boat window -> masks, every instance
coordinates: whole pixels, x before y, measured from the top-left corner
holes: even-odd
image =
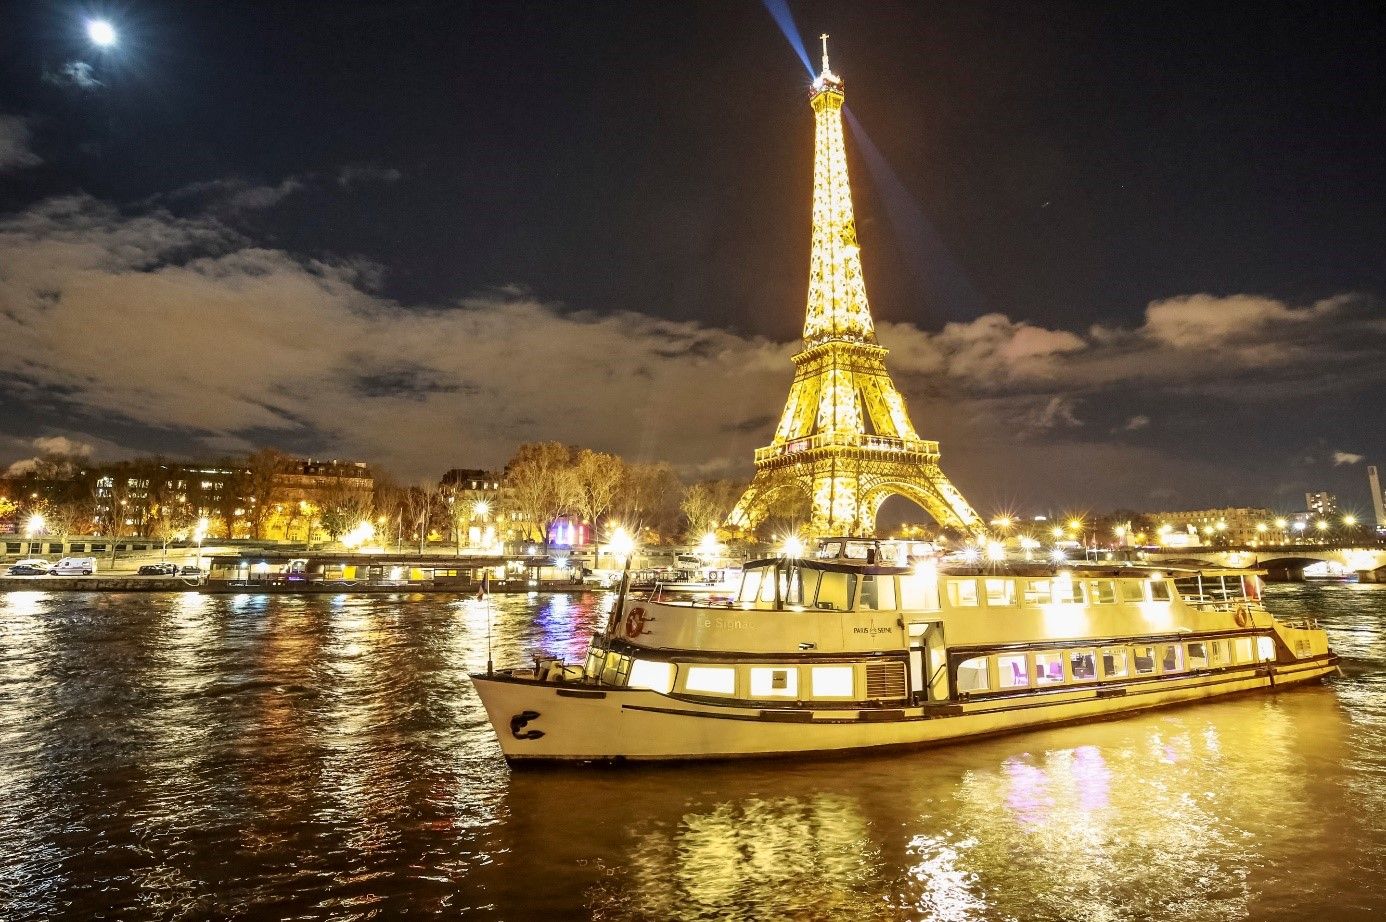
[[[1152,601],[1171,601],[1171,593],[1168,581],[1152,581],[1150,585]]]
[[[604,684],[613,685],[625,685],[631,667],[632,657],[608,651],[604,662],[601,680]]]
[[[859,608],[867,610],[895,610],[895,577],[887,575],[867,575],[862,578],[862,584],[859,599]]]
[[[584,675],[593,678],[598,678],[603,670],[603,665],[606,654],[605,650],[594,645],[589,650],[584,665]]]
[[[1024,605],[1029,606],[1038,606],[1052,603],[1052,582],[1047,579],[1032,579],[1025,582]]]
[[[1037,684],[1061,684],[1064,680],[1062,655],[1056,651],[1052,653],[1035,653],[1034,658],[1034,671]]]
[[[920,565],[914,572],[900,576],[900,600],[902,609],[913,611],[937,611],[939,607],[939,598],[937,572],[932,566]]]
[[[812,695],[817,698],[854,698],[854,668],[848,664],[841,666],[812,666]]]
[[[1053,581],[1053,602],[1058,603],[1072,603],[1083,604],[1085,600],[1084,584],[1080,581],[1075,581],[1068,575],[1062,575]]]
[[[988,658],[983,656],[971,658],[959,664],[957,674],[957,690],[961,692],[984,691],[989,688],[988,673]]]
[[[1144,586],[1143,582],[1139,580],[1124,579],[1118,581],[1121,600],[1124,602],[1137,602],[1144,601],[1145,597]]]
[[[672,663],[636,659],[633,663],[627,683],[629,687],[649,689],[666,694],[672,690],[674,679],[674,667]]]
[[[1077,650],[1069,652],[1070,676],[1075,681],[1095,680],[1097,677],[1095,652],[1091,650]]]
[[[1016,584],[1014,579],[992,578],[984,580],[988,605],[996,607],[1010,607],[1016,605]]]
[[[949,603],[951,607],[975,607],[979,605],[977,581],[973,579],[951,579],[946,581]]]
[[[1239,663],[1249,663],[1253,661],[1253,647],[1252,638],[1248,637],[1240,637],[1235,640],[1236,661]]]
[[[1206,644],[1201,642],[1192,642],[1187,645],[1187,661],[1189,670],[1207,668],[1209,662]]]
[[[1027,668],[1027,655],[1023,654],[1006,654],[997,656],[998,684],[1000,688],[1007,688],[1028,687],[1029,683]]]
[[[735,669],[731,667],[709,666],[688,666],[684,684],[685,690],[692,692],[731,695],[735,689]]]
[[[1090,582],[1091,599],[1093,604],[1114,604],[1116,600],[1116,593],[1115,582],[1111,580],[1099,580]]]
[[[1133,667],[1136,674],[1152,674],[1155,670],[1155,648],[1151,646],[1134,646]]]
[[[790,666],[778,667],[751,667],[750,672],[750,694],[752,698],[766,698],[777,697],[796,698],[798,694],[797,683],[797,668]]]
[[[1274,659],[1274,645],[1272,639],[1266,636],[1256,637],[1257,654],[1260,661],[1267,662]]]
[[[1128,675],[1127,668],[1128,651],[1124,648],[1109,648],[1101,651],[1102,667],[1103,678],[1120,678]]]
[[[1209,663],[1214,666],[1226,664],[1228,650],[1224,645],[1224,641],[1214,640],[1209,643]]]
[[[778,567],[768,567],[763,570],[760,583],[759,602],[776,603],[777,584],[782,599],[786,580],[784,575],[779,572]]]
[[[791,570],[788,589],[785,599],[785,604],[790,605],[805,606],[812,605],[817,594],[823,571],[802,567],[796,567]]]
[[[856,578],[855,574],[835,572],[824,572],[819,585],[815,604],[818,609],[845,611],[850,609]]]
[[[1175,644],[1162,645],[1161,656],[1161,672],[1170,673],[1184,671],[1183,661],[1183,649],[1181,645]]]
[[[740,591],[738,595],[738,601],[749,603],[755,601],[759,592],[760,583],[764,568],[753,568],[745,571]]]

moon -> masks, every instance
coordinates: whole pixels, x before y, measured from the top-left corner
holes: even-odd
[[[90,40],[95,44],[102,47],[108,47],[115,44],[117,37],[115,29],[108,20],[92,20],[87,23],[87,33]]]

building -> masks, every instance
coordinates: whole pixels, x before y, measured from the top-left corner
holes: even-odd
[[[1323,491],[1309,492],[1305,494],[1306,510],[1310,515],[1319,519],[1329,519],[1337,512],[1338,506],[1335,494]]]
[[[1376,526],[1380,528],[1386,528],[1386,496],[1383,492],[1376,465],[1367,466],[1367,473],[1372,500]]]
[[[1224,543],[1232,545],[1245,545],[1282,539],[1281,530],[1274,525],[1275,519],[1269,509],[1256,507],[1228,507],[1200,510],[1155,512],[1148,515],[1155,525],[1158,543],[1165,546],[1191,546]]]
[[[453,518],[465,537],[465,546],[475,549],[494,549],[503,537],[497,527],[502,514],[502,474],[492,470],[455,468],[447,471],[440,480],[439,487],[455,511]]]

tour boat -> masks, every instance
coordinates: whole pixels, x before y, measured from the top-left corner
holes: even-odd
[[[867,539],[826,539],[812,558],[773,558],[746,563],[738,593],[729,601],[630,593],[624,585],[608,621],[594,633],[584,664],[537,660],[533,666],[471,676],[509,763],[683,760],[784,756],[913,747],[1056,724],[1115,717],[1126,712],[1314,681],[1336,671],[1338,661],[1316,621],[1276,618],[1262,604],[1257,570],[1168,571],[1139,566],[955,561],[913,556],[909,545]]]

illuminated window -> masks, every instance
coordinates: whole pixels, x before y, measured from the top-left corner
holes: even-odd
[[[895,581],[894,576],[878,575],[863,576],[858,608],[866,610],[895,610]]]
[[[1077,651],[1069,651],[1070,675],[1074,681],[1085,681],[1097,679],[1096,658],[1093,650],[1079,650]]]
[[[988,667],[987,657],[974,657],[959,664],[957,674],[957,691],[962,692],[984,691],[989,688]]]
[[[1128,672],[1127,662],[1129,654],[1125,648],[1109,648],[1101,651],[1103,678],[1121,678],[1127,676]]]
[[[856,575],[836,572],[825,572],[819,586],[816,604],[818,609],[844,611],[849,609],[856,579]]]
[[[975,579],[960,579],[958,580],[948,580],[946,584],[950,607],[975,607],[979,605],[978,587]]]
[[[693,692],[728,695],[735,691],[735,669],[730,667],[690,666],[687,670],[684,686],[687,691]]]
[[[1116,600],[1116,591],[1115,582],[1111,580],[1101,580],[1091,582],[1091,596],[1093,604],[1114,604]]]
[[[1236,662],[1241,663],[1248,663],[1253,662],[1253,640],[1249,637],[1240,637],[1235,640],[1235,652]]]
[[[984,581],[988,606],[998,607],[1011,607],[1016,605],[1016,582],[1010,579],[989,578]]]
[[[825,698],[854,698],[854,668],[850,666],[814,666],[812,670],[812,692],[814,697]]]
[[[1151,597],[1151,601],[1171,601],[1171,593],[1168,581],[1153,581],[1150,583]]]
[[[811,605],[816,597],[822,575],[822,571],[801,567],[796,567],[791,570],[788,595],[785,600],[786,605],[807,606]]]
[[[1231,645],[1230,641],[1223,641],[1215,640],[1210,642],[1209,646],[1210,658],[1210,665],[1214,666],[1225,665],[1228,661]]]
[[[1268,662],[1275,658],[1274,647],[1272,639],[1266,636],[1256,638],[1257,653],[1259,661]]]
[[[1186,645],[1188,668],[1192,670],[1206,668],[1209,664],[1207,645],[1201,642],[1191,642]]]
[[[1036,580],[1027,580],[1025,584],[1024,602],[1025,606],[1038,606],[1052,603],[1052,585],[1049,579],[1038,579]]]
[[[930,568],[918,572],[902,575],[900,581],[901,608],[911,611],[937,611],[939,607],[939,599],[937,573]]]
[[[1155,648],[1151,646],[1135,646],[1133,650],[1132,664],[1135,673],[1141,675],[1155,673]]]
[[[1055,652],[1053,653],[1035,653],[1034,658],[1034,671],[1036,683],[1041,685],[1062,683],[1064,678],[1062,654]]]
[[[1183,646],[1176,644],[1168,644],[1161,647],[1161,672],[1166,673],[1172,673],[1184,671],[1183,658]]]
[[[997,657],[998,683],[999,688],[1007,688],[1028,687],[1027,656],[1023,654],[1005,654]]]
[[[754,602],[759,591],[761,575],[763,571],[759,569],[751,569],[744,572],[741,589],[737,600],[741,602]]]
[[[784,667],[753,667],[750,671],[750,694],[752,698],[763,698],[780,697],[793,698],[797,697],[797,668],[790,666]]]
[[[1145,597],[1145,591],[1143,582],[1139,580],[1134,580],[1127,579],[1118,581],[1118,587],[1120,591],[1120,597],[1123,602],[1137,602],[1144,601]]]
[[[635,660],[630,670],[628,682],[628,687],[649,689],[666,694],[672,690],[674,679],[674,668],[673,663],[639,660]]]
[[[1053,601],[1057,603],[1082,604],[1085,600],[1084,582],[1078,581],[1073,581],[1070,577],[1062,576],[1053,582]]]

